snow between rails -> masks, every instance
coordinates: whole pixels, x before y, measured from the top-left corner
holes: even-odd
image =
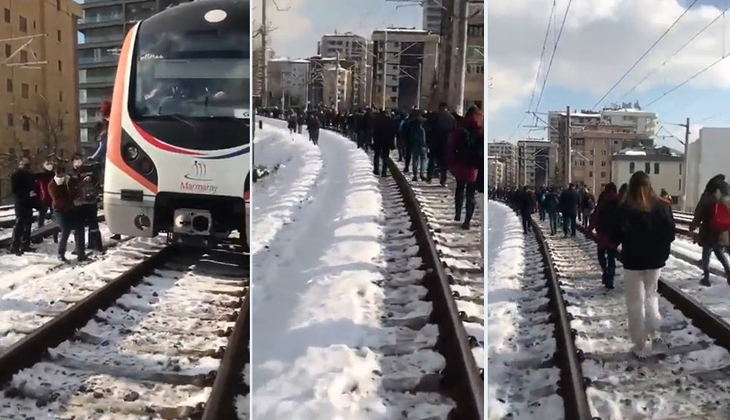
[[[271,241],[264,262],[253,270],[254,289],[252,310],[254,339],[252,343],[252,418],[266,419],[295,418],[299,420],[342,419],[352,420],[402,418],[403,413],[393,410],[393,404],[378,393],[383,367],[377,354],[371,350],[390,338],[381,324],[384,291],[374,283],[383,280],[385,250],[381,240],[384,235],[382,200],[377,179],[372,174],[372,166],[367,156],[350,141],[338,135],[323,131],[320,135],[320,147],[323,164],[308,199],[292,213],[292,222],[281,229]],[[260,223],[259,214],[254,213],[255,224]],[[283,122],[266,122],[281,127]]]

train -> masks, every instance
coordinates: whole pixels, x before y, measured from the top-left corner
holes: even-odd
[[[250,241],[251,111],[250,100],[250,4],[248,0],[201,0],[174,6],[138,23],[129,30],[121,49],[114,87],[109,122],[104,180],[103,205],[107,224],[113,234],[149,238],[166,233],[168,243],[179,243],[194,246],[212,246],[236,232],[248,245]]]

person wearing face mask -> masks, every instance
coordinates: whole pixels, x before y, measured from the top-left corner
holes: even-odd
[[[14,209],[16,219],[12,235],[12,239],[11,252],[19,256],[26,252],[31,252],[34,250],[30,246],[30,239],[33,211],[36,195],[34,188],[34,176],[30,169],[30,160],[27,158],[22,158],[19,163],[19,167],[11,176],[11,190],[14,200]]]
[[[88,258],[85,253],[84,245],[84,229],[81,221],[79,207],[75,205],[76,195],[76,190],[75,185],[77,181],[67,175],[65,169],[60,167],[55,170],[54,177],[48,188],[49,194],[52,199],[52,204],[56,221],[61,229],[61,235],[58,247],[58,258],[63,262],[68,262],[65,256],[68,240],[72,230],[74,233],[77,261],[84,261]]]
[[[82,225],[82,229],[88,227],[89,231],[88,236],[88,248],[97,251],[102,251],[102,242],[97,218],[98,204],[97,177],[92,167],[84,165],[80,154],[75,154],[72,160],[74,171],[72,177],[78,181],[74,184],[75,190],[75,199],[78,207],[79,219]]]

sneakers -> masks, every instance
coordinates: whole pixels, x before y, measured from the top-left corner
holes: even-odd
[[[59,255],[58,258],[59,261],[63,263],[67,263],[69,262],[64,255]]]
[[[645,348],[640,348],[636,346],[633,346],[631,350],[631,354],[635,357],[640,360],[644,360],[648,358],[653,354],[652,349],[650,343],[649,345],[644,347]]]
[[[462,223],[461,228],[465,230],[469,230],[470,228],[470,222],[468,221],[464,221],[466,222]],[[526,231],[525,234],[527,233]]]
[[[24,246],[22,249],[23,252],[34,252],[35,250],[35,248],[28,246]]]
[[[711,285],[711,283],[709,279],[709,276],[705,276],[701,279],[700,284],[701,286],[710,287]]]

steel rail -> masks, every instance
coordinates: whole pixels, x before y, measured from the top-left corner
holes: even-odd
[[[386,165],[391,172],[403,197],[406,208],[411,218],[424,264],[428,269],[422,284],[428,289],[427,297],[433,304],[432,320],[438,324],[439,332],[439,341],[437,346],[446,359],[446,367],[444,371],[444,388],[456,402],[456,420],[481,420],[485,418],[484,401],[484,384],[483,373],[476,364],[472,353],[468,335],[461,321],[458,308],[449,285],[450,281],[438,253],[435,242],[430,232],[427,221],[413,190],[405,177],[392,159],[386,158]]]
[[[60,233],[60,226],[55,222],[50,221],[42,227],[36,229],[32,231],[30,237],[31,241],[38,239],[42,239]],[[0,239],[0,248],[9,248],[12,244],[12,237],[8,237]],[[98,222],[105,222],[105,216],[100,214],[97,218]]]
[[[552,259],[546,239],[538,224],[530,217],[531,227],[536,237],[545,265],[545,273],[548,288],[549,306],[553,312],[552,319],[555,325],[555,336],[557,351],[553,359],[559,365],[561,378],[558,390],[564,401],[565,418],[569,420],[591,420],[592,418],[585,387],[586,381],[583,376],[581,364],[581,355],[575,343],[575,334],[570,325],[571,317],[568,312],[556,269]]]

